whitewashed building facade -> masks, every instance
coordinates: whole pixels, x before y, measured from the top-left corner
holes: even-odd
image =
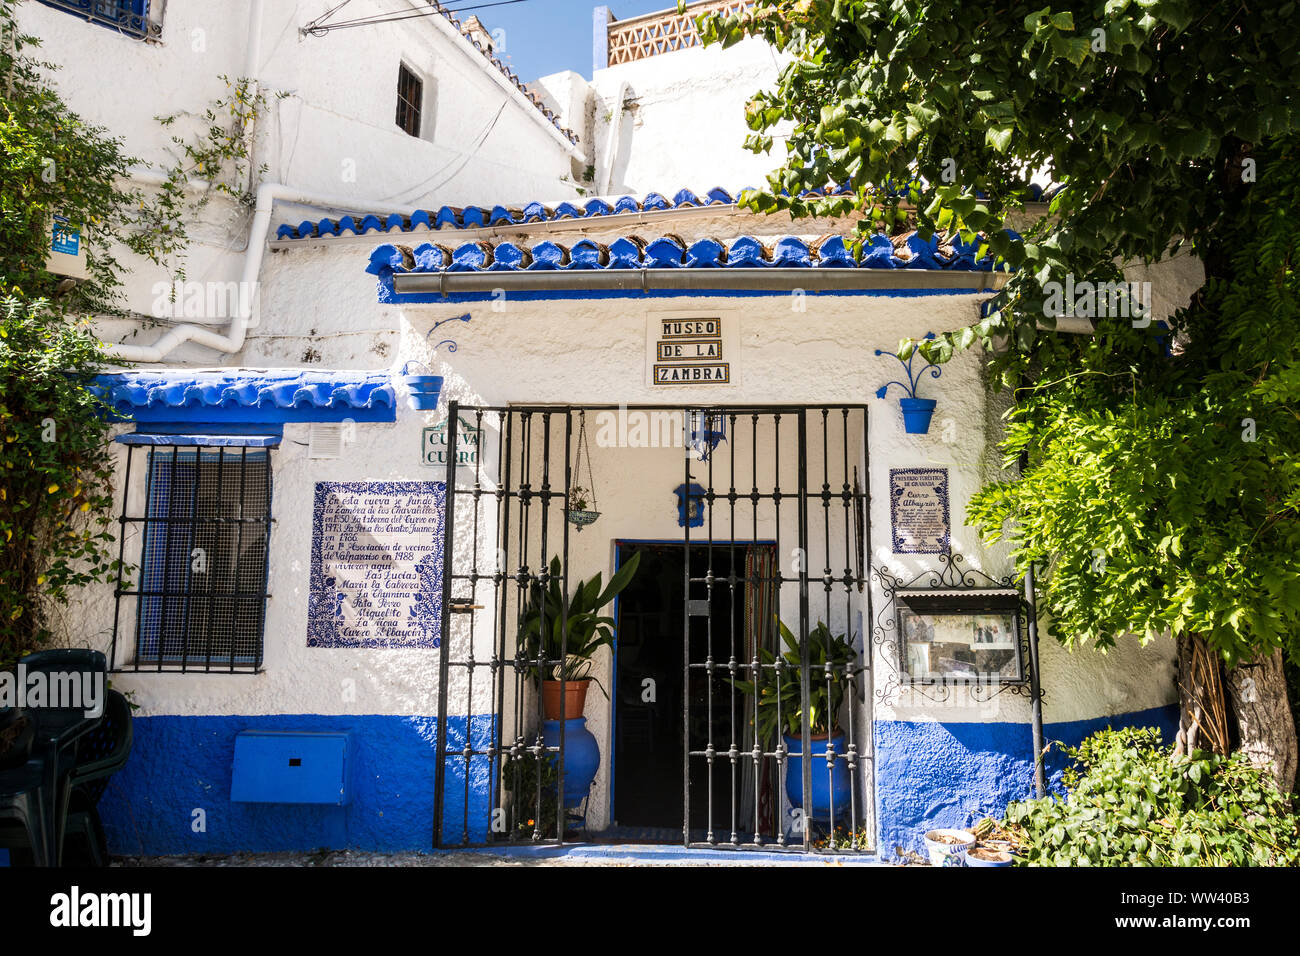
[[[251,213],[215,202],[199,227],[190,277],[258,283],[253,318],[101,322],[102,333],[135,368],[104,378],[104,393],[125,418],[115,429],[124,556],[135,574],[87,594],[69,616],[69,640],[111,653],[114,684],[137,702],[134,754],[101,808],[115,853],[208,852],[337,846],[408,849],[549,835],[508,780],[517,761],[540,745],[576,764],[575,739],[594,742],[600,761],[577,807],[580,838],[645,838],[710,845],[815,847],[836,826],[860,849],[892,856],[933,826],[964,825],[1033,792],[1035,686],[1046,739],[1074,741],[1110,722],[1174,725],[1173,646],[1123,641],[1107,656],[1061,650],[1046,620],[1033,658],[1027,605],[1003,549],[985,549],[963,517],[969,495],[1000,472],[1000,411],[974,350],[933,371],[905,368],[892,354],[900,340],[969,325],[1003,277],[970,249],[883,235],[854,254],[851,222],[757,218],[734,205],[739,188],[759,182],[767,161],[742,152],[744,99],[776,75],[776,56],[752,41],[725,51],[686,48],[538,81],[534,100],[443,15],[316,37],[299,33],[327,4],[230,4],[242,13],[214,24],[201,4],[169,0],[157,39],[123,38],[47,4],[23,11],[64,69],[57,82],[75,108],[124,135],[143,158],[160,162],[164,140],[142,116],[184,109],[219,90],[211,77],[242,71],[266,90],[290,90],[255,127],[254,164],[267,164]],[[567,590],[599,573],[606,580],[638,553],[640,569],[613,606],[614,644],[597,652],[583,717],[546,732],[518,649],[521,598],[558,556]],[[838,688],[831,760],[814,732],[756,746],[744,691],[762,649],[778,651],[777,619],[805,642],[821,621],[853,650],[832,675]],[[158,83],[160,103],[141,110],[96,94],[92,64],[109,56],[144,75],[193,77],[194,87]],[[848,773],[829,814],[811,807],[787,771],[810,744],[807,779]],[[392,120],[404,72],[423,78],[419,136]],[[905,428],[897,381],[934,404],[928,427]],[[1155,288],[1157,317],[1196,286],[1176,269]],[[160,276],[139,269],[128,292],[133,308],[148,316]],[[206,37],[201,71],[189,51],[196,29]],[[584,527],[566,519],[568,509],[600,512]]]

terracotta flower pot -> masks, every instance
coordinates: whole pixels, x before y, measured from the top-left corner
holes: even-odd
[[[582,717],[590,679],[563,682],[556,680],[543,680],[542,685],[544,720],[570,720]]]

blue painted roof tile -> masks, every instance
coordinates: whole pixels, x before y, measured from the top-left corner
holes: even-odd
[[[262,412],[261,419],[275,418],[311,420],[311,411],[395,409],[395,391],[388,372],[346,371],[260,370],[195,371],[186,369],[170,369],[158,371],[132,371],[98,375],[91,389],[120,415],[144,422],[201,420],[207,422],[229,422],[245,417],[248,411]],[[276,411],[306,413],[276,416]]]
[[[491,244],[483,242],[468,242],[457,247],[452,254],[451,264],[447,267],[447,271],[456,272],[482,271],[490,268],[493,261]]]
[[[522,222],[548,221],[553,218],[553,213],[550,208],[539,202],[531,202],[524,206],[523,213]]]
[[[669,268],[682,266],[685,251],[684,244],[675,237],[664,236],[651,241],[645,246],[644,260],[645,266],[649,268]]]
[[[551,241],[544,241],[532,247],[533,262],[528,268],[532,270],[554,270],[564,268],[568,263],[568,252],[561,246]]]
[[[532,260],[532,255],[528,250],[510,242],[497,243],[494,252],[493,261],[489,271],[515,271],[528,268]]]
[[[860,266],[864,268],[884,268],[888,269],[899,268],[903,265],[902,260],[895,255],[893,244],[887,236],[878,233],[872,235],[869,242],[864,245],[860,262]]]
[[[853,256],[851,251],[841,236],[833,235],[826,237],[822,237],[817,243],[817,266],[824,268],[856,267],[857,263]]]
[[[762,243],[754,237],[748,236],[740,236],[732,242],[728,251],[727,260],[727,265],[731,267],[744,268],[765,267],[769,265],[766,251]]]
[[[710,238],[704,238],[692,243],[688,249],[685,266],[689,268],[697,268],[720,267],[726,262],[726,248],[719,242]]]
[[[609,268],[641,268],[644,248],[644,241],[637,237],[619,237],[609,244]]]
[[[570,269],[594,269],[604,267],[608,260],[608,248],[592,240],[584,239],[572,245],[570,249]]]
[[[772,263],[773,267],[808,267],[812,265],[809,249],[804,242],[796,237],[786,236],[778,240],[773,248]]]

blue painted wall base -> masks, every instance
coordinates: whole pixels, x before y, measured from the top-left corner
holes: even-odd
[[[935,827],[966,827],[989,815],[1000,815],[1010,801],[1033,797],[1033,757],[1030,725],[1021,723],[961,723],[877,721],[875,725],[876,784],[879,835],[878,851],[882,858],[896,858],[900,848],[924,853],[923,833]],[[1091,734],[1109,727],[1156,726],[1171,743],[1177,730],[1177,707],[1169,706],[1083,721],[1045,724],[1044,739],[1074,746]],[[1057,790],[1066,761],[1059,749],[1053,748],[1046,763],[1050,786]]]
[[[160,716],[135,718],[133,751],[125,768],[113,778],[99,806],[112,854],[144,855],[356,849],[382,852],[430,850],[434,815],[436,719],[430,716],[379,716],[272,715],[268,716]],[[1032,748],[1028,724],[879,721],[875,725],[876,780],[880,858],[895,858],[899,847],[921,852],[923,832],[935,826],[967,826],[987,815],[1001,814],[1008,802],[1032,796]],[[346,806],[234,803],[230,799],[235,736],[240,730],[331,732],[351,731],[355,742],[351,803]],[[447,763],[445,837],[448,844],[462,840],[467,812],[470,842],[484,842],[489,818],[490,766],[486,757],[474,759],[467,777],[462,757]],[[1171,741],[1177,729],[1177,711],[1173,705],[1105,718],[1045,726],[1045,737],[1072,745],[1104,727],[1158,726]],[[487,749],[494,728],[490,715],[450,718],[448,749],[462,749],[467,731],[472,727],[474,749]],[[1064,759],[1054,750],[1047,761],[1053,784],[1058,786]]]
[[[380,851],[429,850],[433,842],[436,718],[429,716],[381,716],[268,715],[264,716],[156,716],[135,718],[133,750],[125,768],[113,778],[99,805],[111,854],[142,855],[298,851],[320,848]],[[235,735],[242,730],[335,732],[350,731],[354,736],[353,796],[349,806],[236,803],[230,801]],[[463,837],[467,792],[471,841],[484,842],[488,820],[489,770],[487,757],[473,759],[467,784],[464,758],[453,758],[447,763],[445,835],[450,842]],[[467,726],[472,724],[474,749],[485,749],[492,737],[491,716],[449,718],[448,750],[463,748]]]

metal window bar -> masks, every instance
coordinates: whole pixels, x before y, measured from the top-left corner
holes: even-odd
[[[141,39],[158,39],[161,35],[161,23],[150,19],[151,8],[160,9],[162,4],[152,3],[148,0],[39,0],[45,5],[77,16],[97,25],[112,29],[125,35]]]
[[[684,549],[682,839],[694,847],[871,850],[874,844],[868,641],[858,642],[856,613],[870,619],[869,563],[853,553],[868,548],[869,525],[858,535],[868,500],[851,471],[868,464],[866,410],[862,405],[746,406],[705,409],[729,422],[726,456],[714,453],[706,464],[703,535],[681,530]],[[530,590],[549,586],[551,556],[562,558],[557,582],[567,599],[572,582],[604,568],[583,568],[571,576],[565,506],[570,488],[573,416],[581,412],[619,411],[620,406],[523,406],[469,408],[450,403],[447,444],[454,450],[460,418],[472,414],[478,435],[497,435],[496,472],[485,485],[481,459],[458,489],[454,454],[448,457],[442,641],[440,647],[434,844],[448,846],[512,840],[559,843],[567,839],[569,822],[563,805],[565,744],[563,722],[549,744],[544,737],[540,686],[532,677],[564,663],[567,643],[558,657],[522,656],[519,634]],[[801,719],[797,736],[743,745],[745,705],[731,681],[772,676],[780,689],[798,680],[801,712],[805,713],[814,680],[829,694],[844,687],[839,727],[845,742],[828,738],[825,752],[813,753],[811,725]],[[773,664],[760,660],[760,640],[743,656],[734,621],[705,623],[704,657],[693,660],[690,643],[692,589],[732,606],[750,588],[767,588],[800,644],[795,663],[785,661],[779,639]],[[772,821],[762,803],[783,804],[782,776],[793,760],[801,766],[792,787],[803,807],[826,780],[830,806],[787,835],[788,816]],[[810,665],[811,622],[824,619],[834,634],[845,633],[861,650],[848,665]],[[769,575],[738,570],[744,528],[751,542],[775,541],[775,562]],[[484,653],[475,650],[476,608],[490,608]],[[686,423],[695,409],[678,406],[635,406],[625,410],[677,412]],[[847,799],[836,797],[831,784],[845,768],[850,782]],[[692,483],[691,442],[683,440],[683,477]],[[697,713],[689,689],[702,679],[704,714]],[[478,697],[486,699],[486,723],[473,730]],[[702,787],[692,787],[692,769],[700,763],[708,775]],[[692,566],[692,543],[705,549],[704,567]],[[740,811],[741,790],[752,791],[753,813]],[[753,785],[742,786],[741,764],[754,765]],[[692,825],[692,804],[704,809],[703,826]],[[480,548],[497,552],[489,567],[480,562]],[[843,574],[836,574],[838,542],[843,539]],[[811,587],[818,582],[822,593],[813,615]],[[706,739],[692,745],[692,717]],[[784,550],[793,540],[800,558],[792,563]],[[484,666],[490,692],[478,691]],[[602,754],[602,768],[609,774],[612,754]],[[714,562],[731,559],[725,575]],[[791,716],[780,709],[778,727]],[[474,541],[455,544],[467,532]]]
[[[260,670],[262,664],[271,517],[271,474],[269,451],[240,447],[237,461],[225,447],[187,446],[148,449],[143,514],[133,514],[129,498],[135,446],[128,446],[123,508],[120,518],[119,558],[125,558],[125,540],[133,526],[142,531],[137,587],[126,587],[126,562],[120,559],[112,644],[114,670],[193,671],[234,673]],[[123,600],[134,599],[136,615],[133,650],[128,661],[119,660],[119,630],[124,619]]]

